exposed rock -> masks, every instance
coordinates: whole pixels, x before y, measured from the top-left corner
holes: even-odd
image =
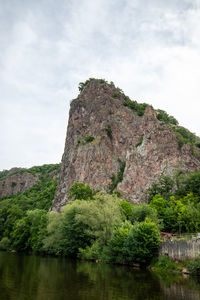
[[[58,179],[60,166],[59,164],[48,164],[41,166],[35,166],[31,168],[28,169],[24,168],[13,168],[9,170],[4,170],[0,172],[0,199],[4,197],[6,197],[10,195],[14,195],[23,192],[39,182],[39,181],[43,180],[47,180],[49,179],[54,180]]]
[[[172,175],[175,170],[194,171],[198,169],[200,165],[200,161],[192,153],[191,145],[184,145],[181,149],[177,141],[177,137],[169,125],[157,120],[155,110],[148,105],[143,116],[139,116],[135,112],[122,104],[128,98],[120,92],[112,85],[106,84],[94,79],[90,81],[76,99],[72,101],[69,115],[69,119],[64,153],[62,159],[61,169],[58,187],[52,208],[53,210],[57,210],[68,201],[68,188],[76,181],[84,182],[91,185],[94,189],[98,190],[103,189],[108,191],[109,184],[112,182],[110,178],[112,174],[116,175],[119,170],[119,159],[126,163],[122,182],[118,183],[117,190],[121,191],[124,197],[128,198],[135,203],[141,203],[146,201],[146,190],[161,174],[166,175]]]
[[[0,182],[0,198],[6,197],[7,196],[16,194],[20,192],[24,192],[27,189],[31,187],[39,181],[37,176],[33,176],[32,174],[25,172],[21,173],[17,173],[6,177],[1,179]]]

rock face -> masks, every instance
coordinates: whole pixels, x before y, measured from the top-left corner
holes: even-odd
[[[118,183],[117,190],[121,191],[124,197],[129,199],[135,203],[141,203],[146,201],[146,189],[161,175],[172,175],[175,170],[194,171],[198,169],[200,165],[200,161],[192,153],[192,149],[190,145],[185,145],[181,148],[179,147],[176,135],[170,126],[160,121],[156,117],[156,112],[148,105],[143,116],[138,116],[136,112],[123,105],[127,97],[118,91],[113,85],[109,85],[94,79],[88,83],[76,99],[72,101],[69,115],[69,119],[64,153],[62,159],[61,170],[57,192],[52,207],[53,210],[60,210],[61,206],[65,205],[68,200],[68,188],[76,181],[83,182],[89,184],[96,190],[109,190],[109,185],[112,183],[111,176],[113,174],[117,175],[119,171],[121,162],[125,162],[125,167],[122,181]]]
[[[20,192],[23,192],[27,189],[31,187],[39,181],[37,176],[33,176],[33,175],[26,172],[21,173],[17,173],[12,175],[12,171],[11,170],[11,174],[0,180],[0,198],[7,197],[7,196],[16,194]]]

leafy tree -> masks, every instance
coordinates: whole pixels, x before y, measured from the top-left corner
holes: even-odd
[[[129,221],[125,221],[115,228],[109,241],[108,246],[108,261],[117,263],[121,263],[126,262],[126,254],[124,250],[124,246],[127,238],[133,226]]]
[[[131,220],[132,224],[136,222],[143,222],[147,218],[151,219],[155,224],[159,225],[160,228],[161,226],[161,220],[158,219],[157,210],[151,206],[147,204],[139,204],[141,205],[136,205],[132,206],[132,213],[130,217],[130,222]]]
[[[81,215],[82,211],[81,209],[83,202],[79,200],[77,200],[68,204],[63,208],[61,226],[61,239],[59,243],[62,255],[71,256],[76,256],[79,248],[83,248],[90,244],[92,237],[89,231],[88,230],[89,225],[80,218],[78,217]],[[88,202],[84,201],[89,207]]]
[[[144,222],[136,223],[130,231],[125,242],[124,249],[125,252],[127,256],[126,259],[130,262],[136,262],[142,264],[147,264],[151,261],[153,257],[157,255],[158,251],[158,247],[160,242],[160,233],[156,224],[149,219],[147,217]]]
[[[71,198],[85,200],[90,199],[92,198],[94,193],[92,189],[89,185],[85,185],[84,183],[80,182],[75,182],[69,189],[70,194],[69,194],[68,198]]]
[[[43,245],[42,249],[43,249],[45,253],[53,255],[61,255],[62,253],[62,249],[60,244],[62,239],[62,231],[61,227],[62,221],[62,216],[60,213],[53,211],[52,211],[47,214],[47,231],[46,235],[43,240]]]
[[[174,189],[175,184],[174,180],[171,177],[167,176],[161,176],[157,183],[153,183],[152,185],[148,190],[148,200],[150,201],[155,195],[159,194],[163,197],[170,197],[168,196],[172,195],[173,187]]]
[[[81,203],[80,210],[80,214],[76,217],[79,221],[88,226],[87,232],[94,236],[95,238],[100,240],[101,244],[107,244],[117,223],[120,223],[123,219],[123,218],[119,204],[119,198],[115,195],[110,195],[103,192],[98,192],[94,197],[93,201],[89,202]]]
[[[125,200],[121,200],[119,203],[120,206],[124,215],[126,218],[127,219],[129,220],[132,215],[133,204],[132,206],[130,202]]]
[[[12,246],[13,248],[19,251],[27,251],[40,252],[42,249],[43,242],[42,242],[46,233],[46,223],[47,225],[46,211],[37,209],[32,211],[27,211],[27,212],[26,216],[16,221],[14,225],[14,229],[12,233],[11,232]]]

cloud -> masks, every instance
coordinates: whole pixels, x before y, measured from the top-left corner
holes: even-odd
[[[132,98],[143,102],[147,102],[158,108],[164,109],[177,118],[181,124],[200,135],[198,114],[200,107],[199,101],[200,89],[198,82],[200,66],[200,0],[171,0],[167,1],[157,0],[98,0],[94,1],[86,0],[30,1],[13,0],[9,1],[1,1],[0,16],[0,49],[1,53],[0,64],[0,89],[1,93],[0,104],[1,112],[0,125],[3,129],[0,136],[1,146],[0,154],[1,160],[0,169],[16,166],[28,166],[59,161],[63,152],[70,99],[77,97],[78,83],[91,77],[104,78],[110,81],[114,81],[128,95]]]

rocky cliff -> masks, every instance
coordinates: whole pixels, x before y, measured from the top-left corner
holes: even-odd
[[[57,164],[49,164],[51,165],[46,165],[33,167],[29,169],[21,168],[14,168],[0,172],[0,199],[6,197],[10,195],[15,195],[19,193],[22,193],[33,186],[41,180],[44,176],[53,180],[55,180],[58,176],[59,169],[59,165]]]
[[[158,120],[158,112],[154,110],[151,106],[143,104],[139,105],[135,102],[131,102],[129,98],[123,94],[123,92],[112,84],[107,83],[102,80],[92,79],[81,85],[81,92],[76,99],[72,101],[69,115],[69,119],[64,153],[62,159],[60,177],[57,192],[53,203],[52,210],[58,210],[67,202],[68,188],[76,181],[78,181],[90,184],[96,190],[102,190],[112,191],[116,189],[122,193],[123,197],[130,199],[133,203],[141,203],[146,201],[146,189],[161,175],[172,175],[175,170],[194,171],[200,167],[199,148],[194,145],[186,144],[187,140],[180,136],[176,122],[172,120],[172,125]]]

